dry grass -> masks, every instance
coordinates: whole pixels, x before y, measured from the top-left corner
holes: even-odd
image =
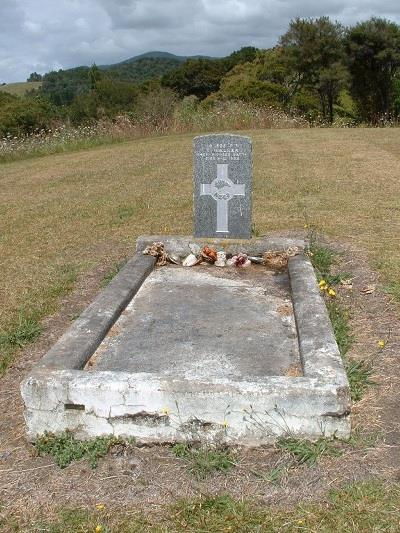
[[[11,83],[4,85],[0,85],[0,91],[6,92],[18,96],[23,96],[29,91],[33,89],[37,89],[41,87],[42,82],[14,82],[16,83]]]
[[[53,309],[52,302],[58,298],[57,291],[48,289],[57,285],[65,268],[84,273],[106,259],[116,261],[122,253],[132,254],[135,238],[142,233],[190,233],[192,226],[192,135],[177,135],[167,137],[147,138],[76,153],[50,156],[44,158],[12,163],[0,166],[0,256],[2,276],[0,282],[0,328],[7,328],[15,321],[21,308],[39,310],[40,316]],[[254,145],[254,219],[260,231],[304,228],[305,222],[314,224],[326,234],[352,243],[367,250],[373,263],[383,270],[388,282],[394,282],[400,277],[400,180],[399,129],[312,129],[308,130],[271,130],[250,132]],[[105,245],[115,243],[115,259]]]

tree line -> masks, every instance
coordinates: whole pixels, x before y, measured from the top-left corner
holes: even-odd
[[[400,27],[396,23],[380,18],[372,18],[348,28],[325,17],[313,19],[296,18],[290,22],[288,29],[273,48],[262,50],[250,46],[234,52],[225,58],[213,59],[190,59],[182,63],[163,64],[162,59],[141,66],[141,82],[133,82],[126,66],[122,69],[101,70],[94,65],[40,75],[33,72],[29,79],[35,81],[42,80],[42,88],[32,91],[23,99],[0,92],[0,134],[28,133],[36,128],[47,128],[55,120],[79,124],[123,114],[130,116],[133,120],[140,115],[141,108],[165,101],[172,111],[174,103],[187,97],[195,98],[198,106],[213,106],[216,102],[238,100],[261,106],[269,106],[293,115],[301,115],[314,124],[331,124],[338,120],[376,125],[398,121],[400,113]],[[166,105],[160,105],[165,112]]]

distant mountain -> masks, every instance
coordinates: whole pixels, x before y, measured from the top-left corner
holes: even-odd
[[[181,63],[189,59],[198,59],[202,58],[207,59],[217,59],[209,56],[200,55],[186,56],[179,56],[168,52],[156,51],[150,51],[130,58],[114,64],[108,65],[102,65],[98,67],[101,69],[105,69],[114,68],[120,65],[128,64],[136,62],[145,59],[159,59],[175,61]]]
[[[191,56],[178,56],[167,52],[155,51],[151,51],[125,60],[114,64],[106,65],[100,65],[99,69],[106,71],[115,79],[122,81],[142,82],[149,79],[158,78],[175,69],[184,62],[190,59],[217,59],[206,56],[199,55]]]

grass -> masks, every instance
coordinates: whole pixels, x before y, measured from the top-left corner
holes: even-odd
[[[77,267],[70,264],[58,266],[52,271],[52,282],[48,287],[38,290],[33,289],[26,294],[16,315],[11,315],[10,320],[0,331],[0,378],[12,363],[17,352],[28,344],[34,341],[40,336],[42,329],[40,322],[42,318],[46,316],[54,310],[60,298],[71,291],[77,278]]]
[[[349,382],[351,399],[358,402],[363,396],[369,385],[374,384],[374,382],[371,378],[373,371],[372,366],[364,360],[354,360],[348,357],[347,354],[354,340],[351,330],[348,311],[340,304],[336,301],[327,299],[325,301],[329,316],[331,322],[338,347],[343,360]],[[351,274],[331,274],[331,269],[334,263],[335,256],[335,252],[326,247],[320,246],[317,242],[313,233],[310,238],[309,255],[312,263],[319,279],[324,279],[330,285],[338,284],[344,279],[351,278]]]
[[[265,506],[244,500],[236,500],[226,495],[204,495],[198,499],[180,501],[171,506],[165,506],[158,512],[143,513],[134,509],[125,510],[104,508],[105,510],[64,508],[53,518],[29,518],[19,527],[17,517],[0,518],[0,530],[19,533],[27,531],[34,532],[45,531],[49,533],[92,532],[111,533],[177,533],[185,531],[191,533],[237,533],[241,532],[274,533],[285,532],[296,533],[300,531],[316,533],[330,533],[334,531],[360,533],[373,532],[398,533],[400,526],[400,520],[398,512],[400,505],[400,483],[385,484],[376,481],[367,483],[357,483],[329,492],[323,505],[311,502],[295,505],[289,508],[278,506]]]
[[[118,273],[125,265],[127,261],[128,260],[124,260],[116,263],[112,268],[103,278],[101,282],[101,287],[103,288],[107,286]]]
[[[98,437],[84,441],[76,439],[71,432],[67,431],[59,435],[55,435],[51,433],[46,433],[37,439],[35,443],[36,452],[40,456],[51,455],[59,468],[64,468],[73,462],[83,459],[87,459],[91,467],[94,468],[98,465],[98,459],[105,456],[112,447],[118,444],[132,444],[134,441],[125,441],[111,435],[106,437]]]
[[[344,358],[349,350],[354,340],[349,322],[349,313],[344,307],[333,300],[327,300],[326,304],[328,311],[329,317],[331,321],[337,343],[342,357]]]
[[[12,363],[14,355],[18,350],[24,347],[31,342],[35,341],[41,333],[41,325],[35,316],[31,316],[22,311],[13,325],[6,330],[0,331],[0,377],[4,374],[11,363]]]
[[[315,441],[311,441],[304,439],[300,439],[292,437],[282,437],[277,440],[276,445],[278,449],[288,452],[295,458],[297,462],[301,464],[305,463],[310,466],[314,465],[321,456],[339,457],[342,453],[338,445],[339,441],[334,438],[329,438],[321,437]]]
[[[216,472],[226,472],[236,465],[236,460],[234,451],[231,448],[205,447],[196,448],[184,443],[179,443],[172,446],[172,451],[177,457],[182,459],[187,463],[188,469],[193,476],[198,480],[203,479]]]
[[[394,281],[396,282],[392,282],[385,288],[385,292],[390,295],[398,302],[400,302],[400,282],[398,281]]]
[[[0,91],[6,92],[18,96],[23,96],[29,91],[33,89],[37,89],[41,87],[42,82],[16,82],[14,83],[9,83],[5,85],[0,85]]]
[[[326,304],[336,339],[344,364],[349,382],[351,399],[354,401],[358,401],[362,398],[368,387],[375,383],[371,378],[373,372],[372,366],[366,360],[355,360],[348,357],[347,354],[354,340],[349,322],[349,315],[347,310],[341,305],[335,301],[327,299]]]

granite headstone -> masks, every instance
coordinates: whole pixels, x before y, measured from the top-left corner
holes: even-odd
[[[200,237],[242,239],[251,239],[252,182],[252,146],[250,137],[228,134],[213,134],[196,137],[194,143],[194,237]]]

